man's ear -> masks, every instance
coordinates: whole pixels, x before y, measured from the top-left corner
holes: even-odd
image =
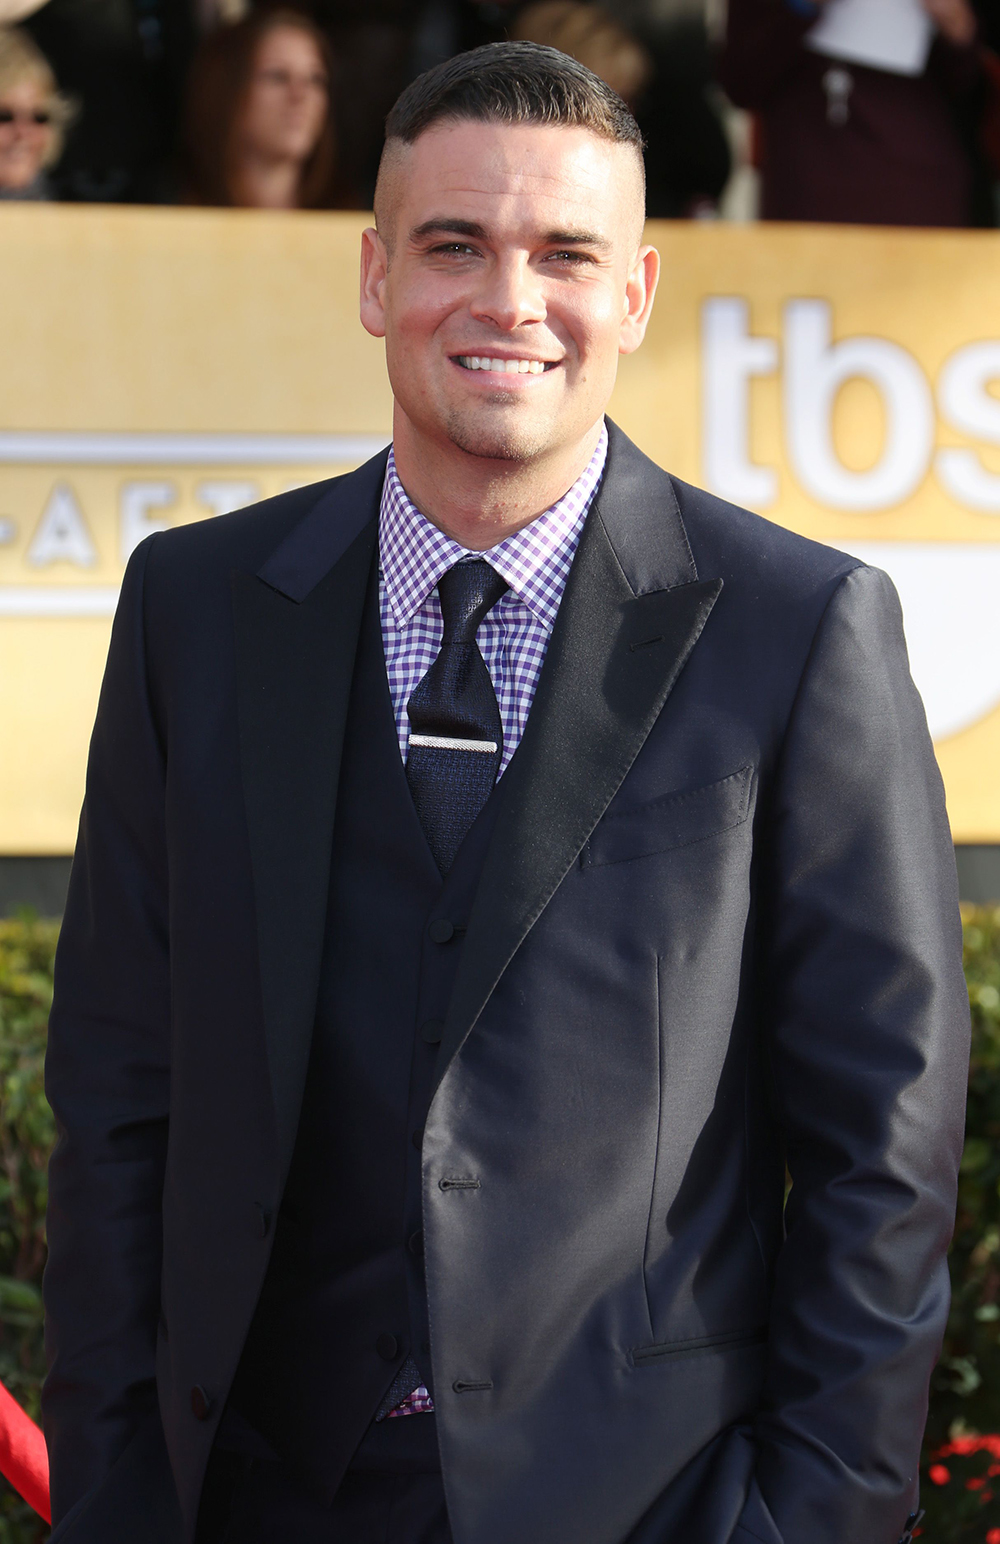
[[[623,318],[620,331],[619,352],[624,355],[635,351],[643,341],[653,305],[660,269],[660,259],[658,251],[653,246],[642,246],[639,251],[628,278],[626,286]]]
[[[375,337],[384,337],[386,332],[385,314],[382,299],[382,294],[387,272],[387,255],[384,243],[374,227],[365,228],[362,237],[360,286],[360,319],[366,330]]]

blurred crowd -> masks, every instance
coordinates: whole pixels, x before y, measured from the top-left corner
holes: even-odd
[[[1000,0],[677,0],[299,0],[84,0],[0,0],[0,200],[166,203],[282,209],[370,208],[385,115],[402,87],[423,70],[461,50],[502,38],[531,39],[570,53],[608,81],[632,105],[645,136],[650,216],[684,219],[734,213],[731,191],[739,177],[753,190],[741,210],[764,218],[957,227],[1000,224]]]

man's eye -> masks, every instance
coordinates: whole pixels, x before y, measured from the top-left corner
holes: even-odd
[[[475,249],[462,243],[455,242],[439,245],[433,249],[434,254],[447,255],[475,255]]]
[[[549,254],[549,260],[562,261],[576,264],[589,263],[593,260],[589,254],[575,250],[568,250],[564,251],[559,251]]]

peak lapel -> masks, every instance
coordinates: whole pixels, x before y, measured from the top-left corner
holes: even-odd
[[[522,742],[497,791],[501,804],[470,920],[441,1048],[441,1076],[474,1024],[504,969],[574,862],[641,749],[706,622],[721,588],[721,580],[698,578],[670,479],[611,425],[608,463],[601,491],[592,508],[569,579]]]
[[[263,1012],[283,1179],[290,1161],[310,1046],[324,934],[337,781],[358,635],[376,546],[378,500],[385,463],[384,455],[336,483],[296,526],[256,574],[233,573],[233,588],[241,765],[254,883]]]

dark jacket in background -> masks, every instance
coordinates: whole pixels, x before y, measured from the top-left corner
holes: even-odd
[[[649,48],[655,64],[654,79],[634,110],[646,144],[644,156],[647,184],[646,206],[648,218],[676,218],[688,216],[702,203],[716,203],[726,185],[732,168],[729,144],[713,94],[713,63],[703,20],[685,15],[667,26],[636,33]]]
[[[172,195],[171,165],[176,149],[177,124],[185,77],[198,38],[193,5],[186,0],[50,0],[22,23],[52,64],[61,88],[75,98],[80,110],[69,130],[66,147],[52,177],[55,198],[67,201],[160,203]]]
[[[816,20],[794,12],[784,0],[729,0],[727,36],[720,67],[720,80],[734,104],[759,114],[763,217],[768,219],[918,226],[965,226],[971,222],[973,169],[953,112],[979,84],[976,48],[958,49],[937,38],[924,75],[909,77],[825,57],[808,50],[802,41]],[[831,119],[830,94],[823,81],[831,70],[845,71],[852,81],[843,123]]]

